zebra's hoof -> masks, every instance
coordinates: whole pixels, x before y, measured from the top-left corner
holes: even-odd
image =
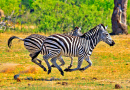
[[[51,67],[56,67],[53,65],[51,65]]]
[[[41,64],[43,62],[39,60],[39,64]]]
[[[49,68],[48,73],[49,75],[51,71],[51,70]]]
[[[68,69],[70,69],[72,67],[71,63],[69,67],[68,65]]]
[[[82,68],[78,70],[83,71],[86,69]]]
[[[45,71],[47,71],[45,67],[44,70]]]
[[[71,70],[67,68],[65,69],[64,70],[64,71],[69,72]]]
[[[61,75],[64,76],[64,72],[62,71],[61,70]]]

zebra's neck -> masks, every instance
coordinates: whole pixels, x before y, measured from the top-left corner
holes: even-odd
[[[85,39],[90,41],[90,45],[91,49],[94,49],[96,45],[100,42],[99,31],[99,26],[97,26],[95,27],[82,35],[81,38],[85,38]]]
[[[93,38],[93,36],[90,40],[89,38],[90,42],[90,46],[93,50],[100,41],[99,36],[96,37],[98,38]]]

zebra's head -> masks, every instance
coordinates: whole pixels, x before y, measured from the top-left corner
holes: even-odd
[[[73,36],[81,36],[83,34],[79,31],[81,31],[81,27],[75,27],[74,31],[73,32]]]
[[[105,30],[108,28],[103,25],[104,24],[99,24],[99,28],[100,36],[100,40],[110,45],[111,46],[113,46],[115,43],[112,39],[109,33]]]
[[[76,32],[80,32],[81,31],[81,27],[75,27],[74,31]]]

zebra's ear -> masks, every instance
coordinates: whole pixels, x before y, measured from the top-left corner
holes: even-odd
[[[108,26],[109,25],[105,26],[105,29],[109,28],[108,27]]]
[[[80,32],[82,27],[82,26],[80,26],[79,29]]]

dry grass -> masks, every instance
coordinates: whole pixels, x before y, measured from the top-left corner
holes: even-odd
[[[17,36],[24,38],[30,34],[9,33],[1,33],[0,36],[0,75],[0,89],[48,89],[77,89],[91,89],[108,90],[115,89],[115,84],[119,84],[123,87],[120,89],[129,90],[130,88],[130,35],[126,35],[112,36],[112,37],[116,44],[112,47],[109,46],[103,42],[99,43],[95,49],[94,50],[91,57],[89,58],[91,59],[93,63],[92,67],[89,68],[83,72],[78,71],[70,72],[65,72],[65,76],[61,76],[59,71],[55,68],[52,68],[52,72],[48,76],[47,72],[45,72],[39,67],[30,61],[29,52],[25,49],[22,41],[14,40],[12,46],[10,50],[7,46],[7,42],[8,38],[14,35]],[[70,58],[66,57],[64,57],[66,64],[61,68],[64,69],[70,64]],[[21,82],[17,82],[17,81],[13,79],[13,75],[20,73],[21,74],[19,78],[21,79]],[[74,58],[74,61],[73,68],[77,66],[77,58]],[[86,66],[87,62],[84,61],[82,67]],[[44,62],[43,61],[43,66],[44,64],[46,68],[47,67]],[[42,55],[38,58],[42,59]],[[45,34],[40,34],[43,35]]]

